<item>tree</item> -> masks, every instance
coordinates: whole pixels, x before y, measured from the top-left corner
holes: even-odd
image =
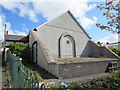
[[[29,52],[30,54],[29,46],[25,44],[21,43],[13,43],[15,44],[10,44],[10,50],[11,52],[16,54],[16,55],[21,57],[23,59],[29,59]]]
[[[116,48],[108,48],[117,54],[119,57],[120,55],[120,50]]]
[[[96,26],[100,28],[102,30],[112,31],[112,33],[120,33],[120,0],[118,3],[117,0],[106,0],[105,4],[102,4],[96,7],[101,10],[105,10],[106,11],[102,14],[107,18],[107,22],[106,25],[104,25],[101,23],[97,23]]]

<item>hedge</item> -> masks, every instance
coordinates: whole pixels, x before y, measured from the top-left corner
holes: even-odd
[[[117,54],[119,57],[120,55],[120,50],[116,48],[110,48],[110,50],[111,50]]]
[[[11,52],[17,54],[15,55],[19,56],[24,59],[28,59],[29,57],[30,52],[29,47],[29,45],[21,43],[13,43],[15,44],[10,44],[10,50]]]

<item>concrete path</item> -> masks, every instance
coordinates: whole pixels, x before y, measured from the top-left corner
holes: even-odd
[[[54,84],[59,84],[61,82],[69,83],[76,82],[82,82],[80,83],[91,81],[93,79],[104,77],[109,77],[111,75],[108,73],[100,73],[102,74],[97,74],[85,76],[72,78],[68,79],[47,79],[46,82],[51,83],[49,82],[54,82]]]

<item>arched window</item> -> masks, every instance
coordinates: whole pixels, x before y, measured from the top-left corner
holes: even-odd
[[[37,41],[35,41],[32,45],[32,63],[38,64],[37,63]]]

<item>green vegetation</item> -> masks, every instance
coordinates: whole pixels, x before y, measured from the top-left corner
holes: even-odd
[[[60,61],[58,62],[69,63],[73,63],[77,60],[76,59],[72,60],[71,58],[71,60],[67,59],[61,59],[57,61]]]
[[[6,85],[7,88],[12,88],[12,84],[10,72],[10,68],[9,63],[6,63],[6,81],[7,79],[6,83],[7,87]]]
[[[120,50],[116,48],[108,48],[117,54],[119,57],[120,55]]]
[[[31,72],[32,73],[34,77],[31,78],[34,79],[34,81],[43,82],[45,80],[43,80],[35,69],[35,66],[37,69],[37,66],[33,65],[30,65],[26,64],[29,65],[25,67],[25,71],[27,71],[26,74],[27,72],[28,76],[31,76]],[[10,64],[8,63],[6,63],[6,79],[7,79],[6,83],[7,87],[6,85],[7,88],[12,88],[12,81],[10,71]],[[28,72],[29,72],[29,73],[28,74]]]
[[[102,9],[103,16],[105,16],[107,20],[106,19],[106,24],[104,23],[97,23],[96,26],[102,30],[112,31],[110,32],[115,33],[120,33],[119,28],[119,23],[120,25],[119,19],[120,21],[119,12],[120,14],[119,9],[119,0],[117,3],[117,0],[105,0],[105,2],[96,7],[99,9],[100,9],[100,12]]]
[[[30,54],[29,56],[30,52],[30,50],[28,45],[21,43],[13,43],[15,44],[10,44],[10,50],[11,52],[16,54],[16,55],[21,57],[23,59],[29,59]]]
[[[114,72],[109,75],[111,76],[105,76],[100,78],[94,79],[90,81],[82,83],[79,82],[75,83],[67,83],[68,86],[67,89],[80,90],[87,90],[85,89],[89,90],[87,89],[92,90],[100,89],[111,90],[120,90],[120,70],[115,72]],[[60,90],[66,87],[62,87],[59,83],[59,85],[51,85],[50,87],[53,89],[58,89]]]
[[[21,43],[17,43],[13,44],[10,44],[10,49],[11,53],[17,54],[16,55],[16,56],[20,56],[22,58],[22,62],[21,66],[24,66],[22,67],[24,71],[25,71],[29,78],[30,76],[32,80],[37,83],[43,81],[44,81],[40,76],[36,69],[37,68],[39,68],[37,66],[29,63],[29,65],[27,61],[26,63],[26,59],[28,62],[30,55],[30,50],[28,45]],[[12,79],[10,79],[15,77],[11,77],[10,70],[11,68],[13,71],[13,67],[9,65],[11,64],[9,63],[6,64],[6,68],[7,82],[7,86],[8,88],[12,88]],[[28,82],[29,81],[23,82],[26,83],[26,85],[28,84],[26,82]],[[9,61],[12,62],[12,61],[13,60]],[[27,80],[27,77],[26,79]]]
[[[28,70],[33,73],[34,76],[37,77],[38,81],[43,81],[44,82],[46,80],[42,79],[37,70],[39,69],[39,66],[35,64],[30,64],[29,62],[29,64],[25,62],[23,62],[23,63]]]

